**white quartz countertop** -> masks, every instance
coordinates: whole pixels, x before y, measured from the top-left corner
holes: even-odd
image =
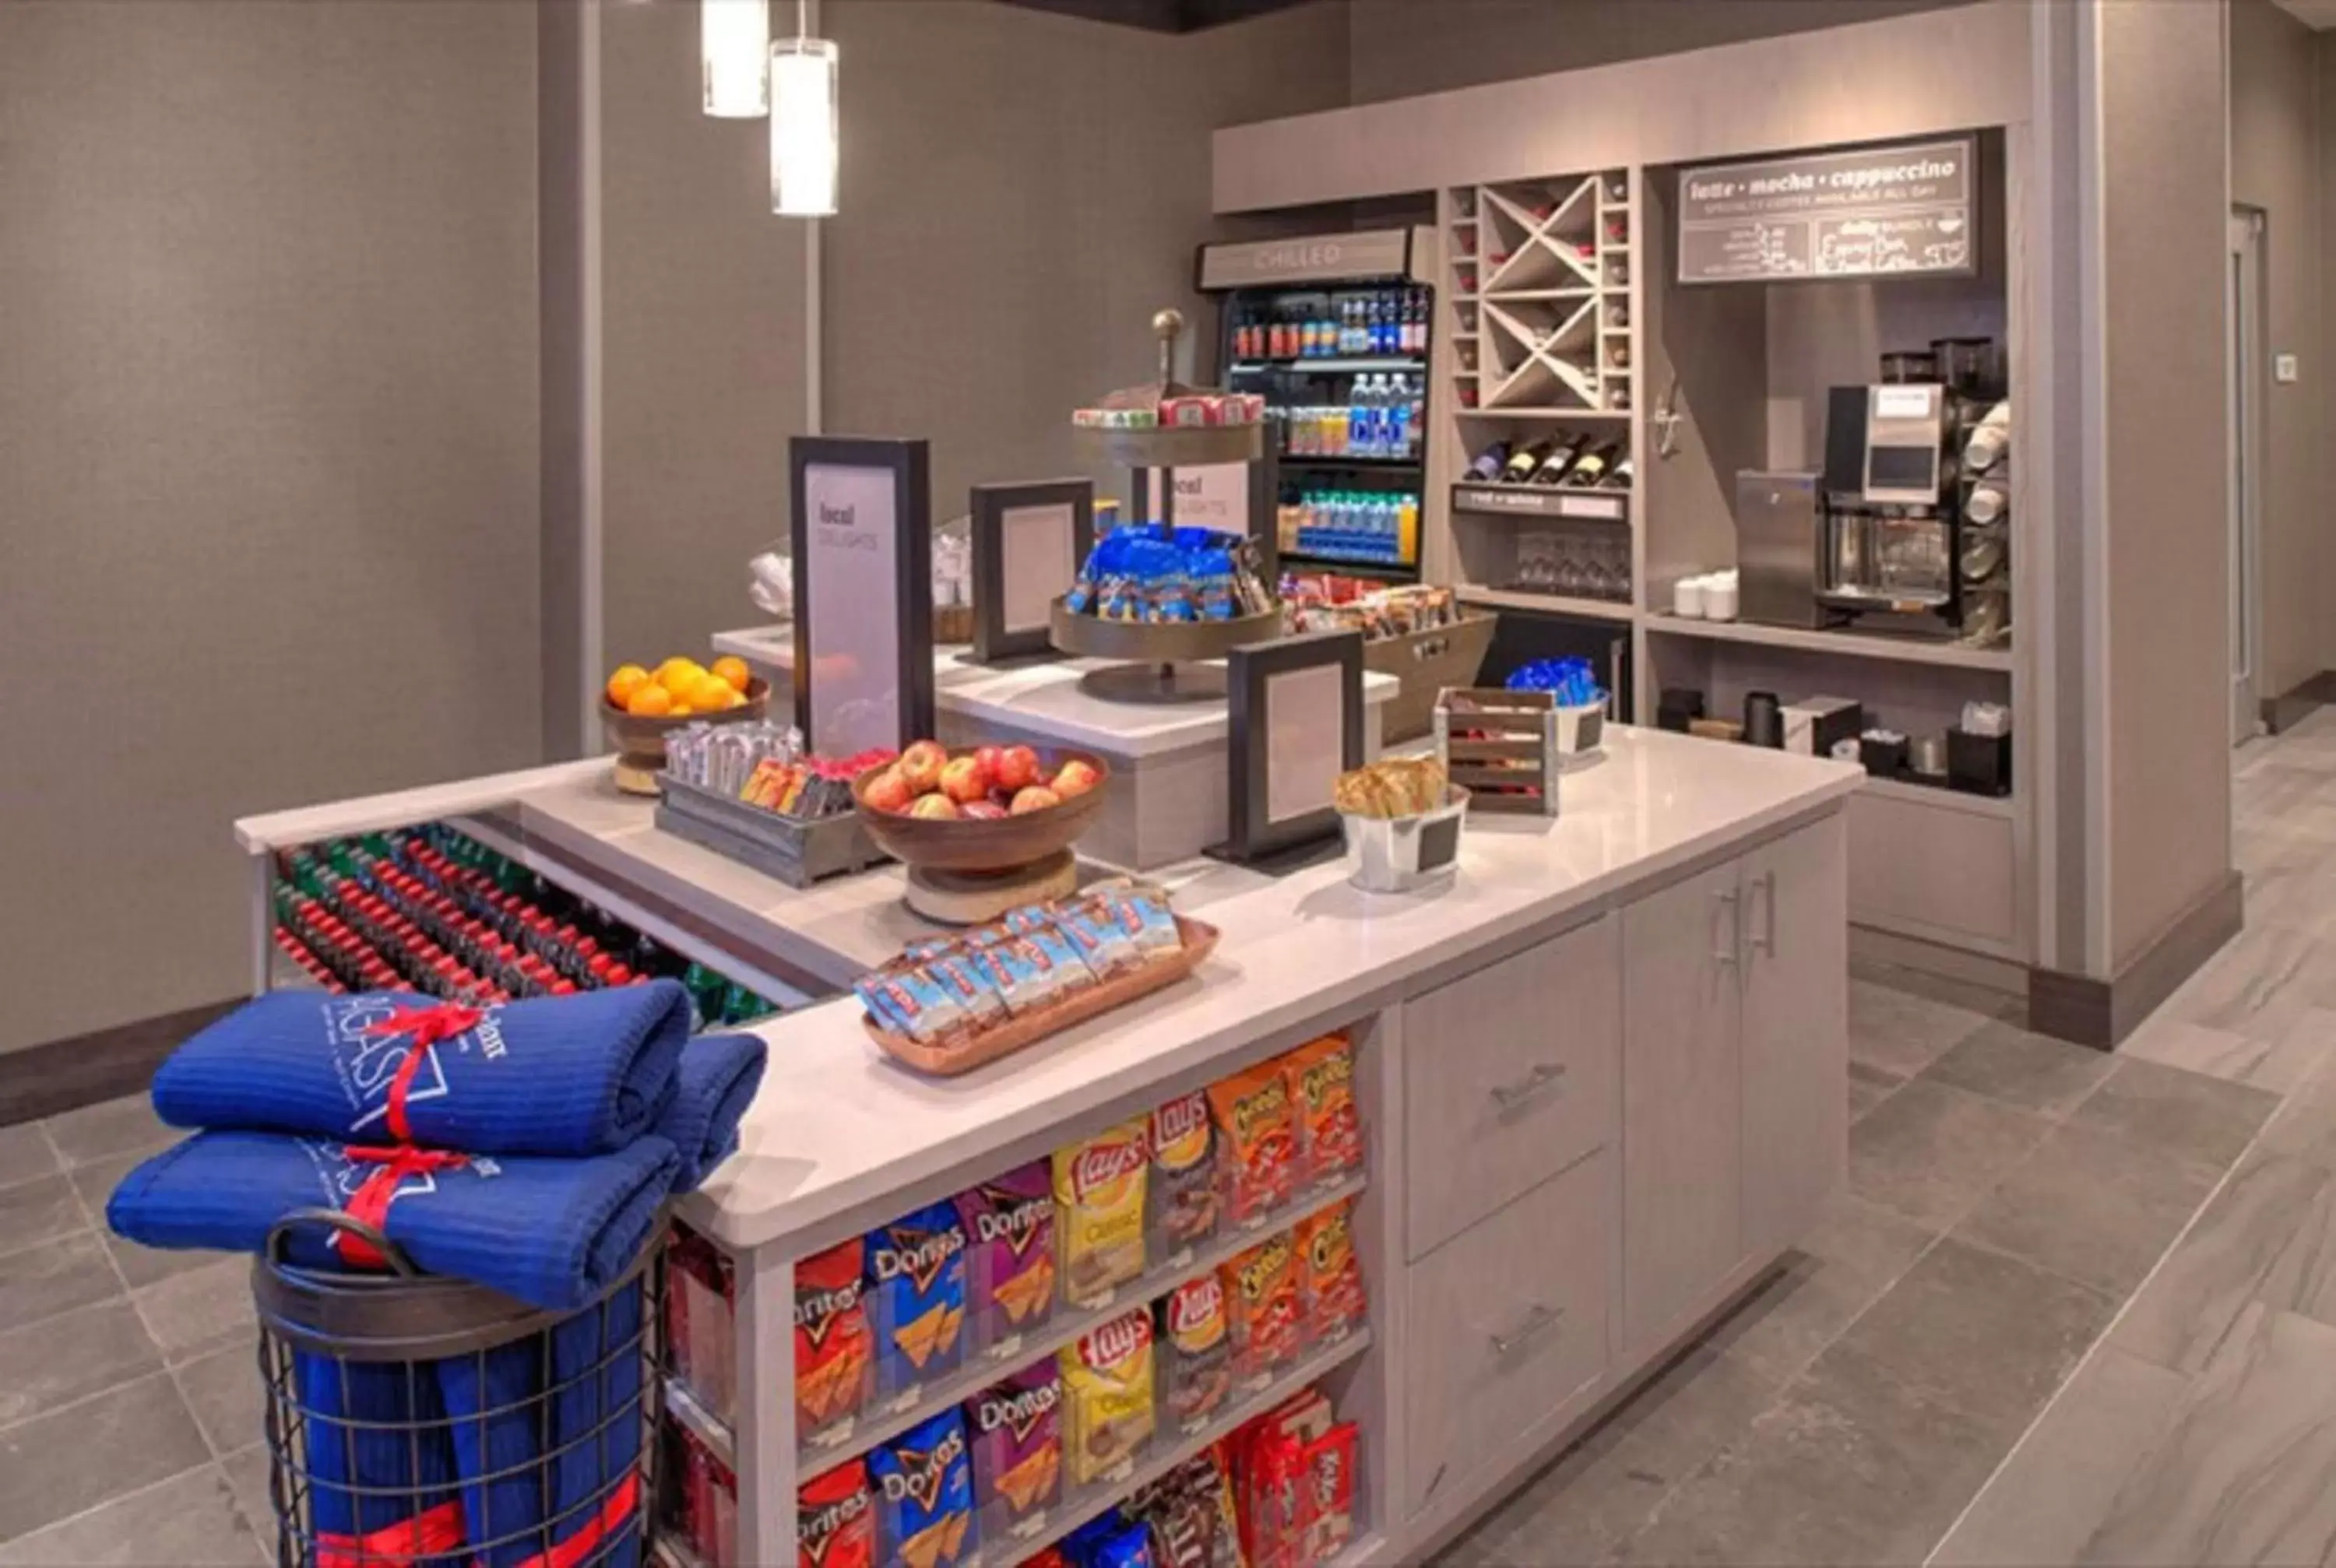
[[[1440,889],[1406,896],[1368,895],[1350,887],[1338,861],[1276,878],[1212,867],[1177,880],[1179,911],[1219,926],[1224,940],[1195,977],[991,1066],[956,1079],[930,1079],[893,1064],[865,1037],[857,1001],[845,997],[758,1027],[772,1049],[769,1071],[742,1130],[742,1148],[683,1209],[689,1222],[734,1249],[756,1247],[826,1224],[911,1185],[985,1158],[1278,1029],[1295,1027],[1514,933],[1587,905],[1850,794],[1864,776],[1855,765],[1613,726],[1601,760],[1565,777],[1559,820],[1497,816],[1469,820],[1457,878]]]
[[[936,706],[959,717],[1046,734],[1066,745],[1122,756],[1148,757],[1222,742],[1229,726],[1229,706],[1223,699],[1154,705],[1122,703],[1090,696],[1080,688],[1079,677],[1092,670],[1111,667],[1114,661],[1089,659],[1046,660],[993,667],[975,662],[963,644],[936,649]],[[785,672],[793,668],[793,628],[784,624],[714,634],[713,649]],[[1392,699],[1401,684],[1394,676],[1365,671],[1364,700],[1373,706]]]

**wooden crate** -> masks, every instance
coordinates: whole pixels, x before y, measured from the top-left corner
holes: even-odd
[[[861,872],[889,858],[870,839],[856,811],[817,820],[786,816],[665,775],[655,819],[657,828],[736,861],[799,890],[827,877]]]
[[[1475,687],[1445,689],[1437,699],[1434,718],[1437,754],[1452,782],[1471,791],[1470,810],[1556,816],[1559,811],[1558,778],[1562,767],[1558,739],[1558,714],[1552,693]]]

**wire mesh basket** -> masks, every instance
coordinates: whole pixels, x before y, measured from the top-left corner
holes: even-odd
[[[283,1568],[626,1568],[646,1560],[656,1482],[662,1233],[653,1236],[629,1271],[593,1305],[573,1313],[545,1311],[468,1282],[422,1275],[379,1232],[338,1212],[314,1209],[286,1217],[253,1269],[277,1563]],[[283,1262],[283,1238],[303,1223],[336,1228],[344,1249],[379,1256],[388,1274],[345,1274],[299,1269]]]

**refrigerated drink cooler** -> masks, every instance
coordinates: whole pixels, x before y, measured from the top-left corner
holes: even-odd
[[[1422,226],[1200,248],[1198,287],[1220,300],[1220,358],[1228,389],[1265,395],[1277,471],[1276,520],[1279,552],[1287,569],[1329,570],[1392,581],[1416,580],[1420,567],[1435,260],[1435,230]]]

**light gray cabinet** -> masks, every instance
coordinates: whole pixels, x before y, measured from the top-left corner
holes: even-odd
[[[1732,862],[1648,895],[1622,911],[1623,983],[1623,1344],[1639,1345],[1695,1301],[1742,1256],[1740,1023],[1744,992],[1739,981],[1742,908],[1738,867]]]
[[[1835,814],[1752,852],[1742,862],[1745,930],[1742,1025],[1742,1213],[1747,1252],[1780,1250],[1804,1233],[1821,1205],[1843,1177],[1846,1159],[1847,989],[1846,837],[1842,818]]]
[[[1406,1005],[1406,1257],[1417,1258],[1614,1137],[1620,1017],[1618,918],[1609,914],[1411,998]]]

